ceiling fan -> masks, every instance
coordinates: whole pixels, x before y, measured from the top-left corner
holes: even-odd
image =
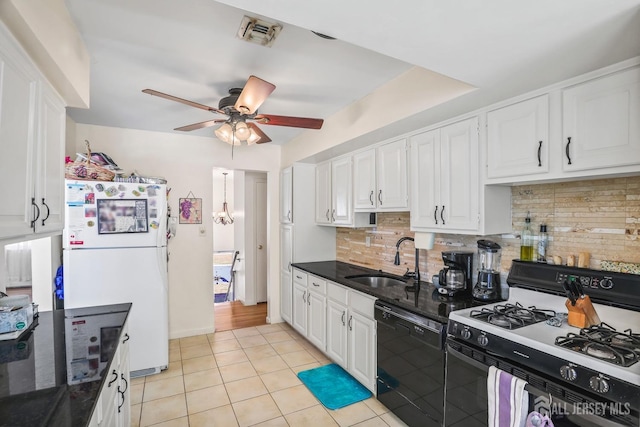
[[[258,114],[258,109],[273,91],[276,86],[268,82],[251,74],[243,88],[229,88],[229,95],[221,99],[217,108],[212,107],[192,101],[170,95],[150,89],[144,89],[142,92],[222,115],[226,114],[227,118],[210,120],[180,127],[173,129],[180,131],[190,131],[212,126],[222,123],[222,125],[214,132],[219,139],[232,145],[240,145],[243,141],[250,145],[270,142],[271,140],[256,124],[272,125],[313,129],[321,129],[324,119],[284,116],[265,114]]]

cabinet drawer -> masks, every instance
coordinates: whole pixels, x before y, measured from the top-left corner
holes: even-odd
[[[372,319],[374,318],[374,305],[376,298],[354,290],[349,291],[350,296],[349,307],[352,309],[369,318]]]
[[[307,273],[305,273],[297,269],[294,269],[293,276],[294,283],[297,283],[306,287],[307,283],[308,277]]]
[[[308,284],[309,290],[324,295],[326,294],[326,280],[318,277],[317,276],[309,275],[308,278]]]
[[[348,305],[348,289],[338,284],[331,282],[327,282],[327,294],[329,298],[344,305]]]

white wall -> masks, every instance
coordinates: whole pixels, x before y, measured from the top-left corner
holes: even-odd
[[[212,199],[213,190],[212,169],[218,169],[267,171],[269,189],[268,217],[269,231],[269,247],[277,248],[279,244],[278,218],[280,147],[274,144],[236,147],[232,160],[230,146],[216,139],[170,133],[155,132],[77,124],[75,128],[76,145],[74,151],[84,152],[84,139],[90,140],[92,150],[106,152],[126,171],[137,170],[141,175],[165,177],[171,189],[169,203],[175,216],[178,211],[178,198],[187,196],[190,190],[197,197],[203,199],[203,216],[204,236],[199,233],[199,226],[179,224],[176,236],[169,241],[169,330],[171,338],[175,338],[211,332],[215,329],[212,284],[212,259],[213,247],[211,214],[214,210]],[[277,251],[273,251],[276,255],[269,259],[269,317],[279,319],[278,288],[279,275]]]

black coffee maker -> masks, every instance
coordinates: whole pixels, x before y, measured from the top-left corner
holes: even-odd
[[[473,268],[473,252],[453,251],[442,252],[442,257],[445,267],[439,272],[437,281],[434,280],[439,293],[444,296],[462,298],[471,296]]]

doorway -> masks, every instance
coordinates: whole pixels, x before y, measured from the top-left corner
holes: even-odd
[[[268,259],[267,236],[267,209],[268,197],[267,174],[263,172],[215,169],[213,173],[213,207],[221,211],[225,198],[233,222],[225,224],[213,222],[213,270],[215,325],[217,331],[238,327],[253,326],[266,323],[267,313],[267,269]],[[223,182],[226,175],[226,190]]]

